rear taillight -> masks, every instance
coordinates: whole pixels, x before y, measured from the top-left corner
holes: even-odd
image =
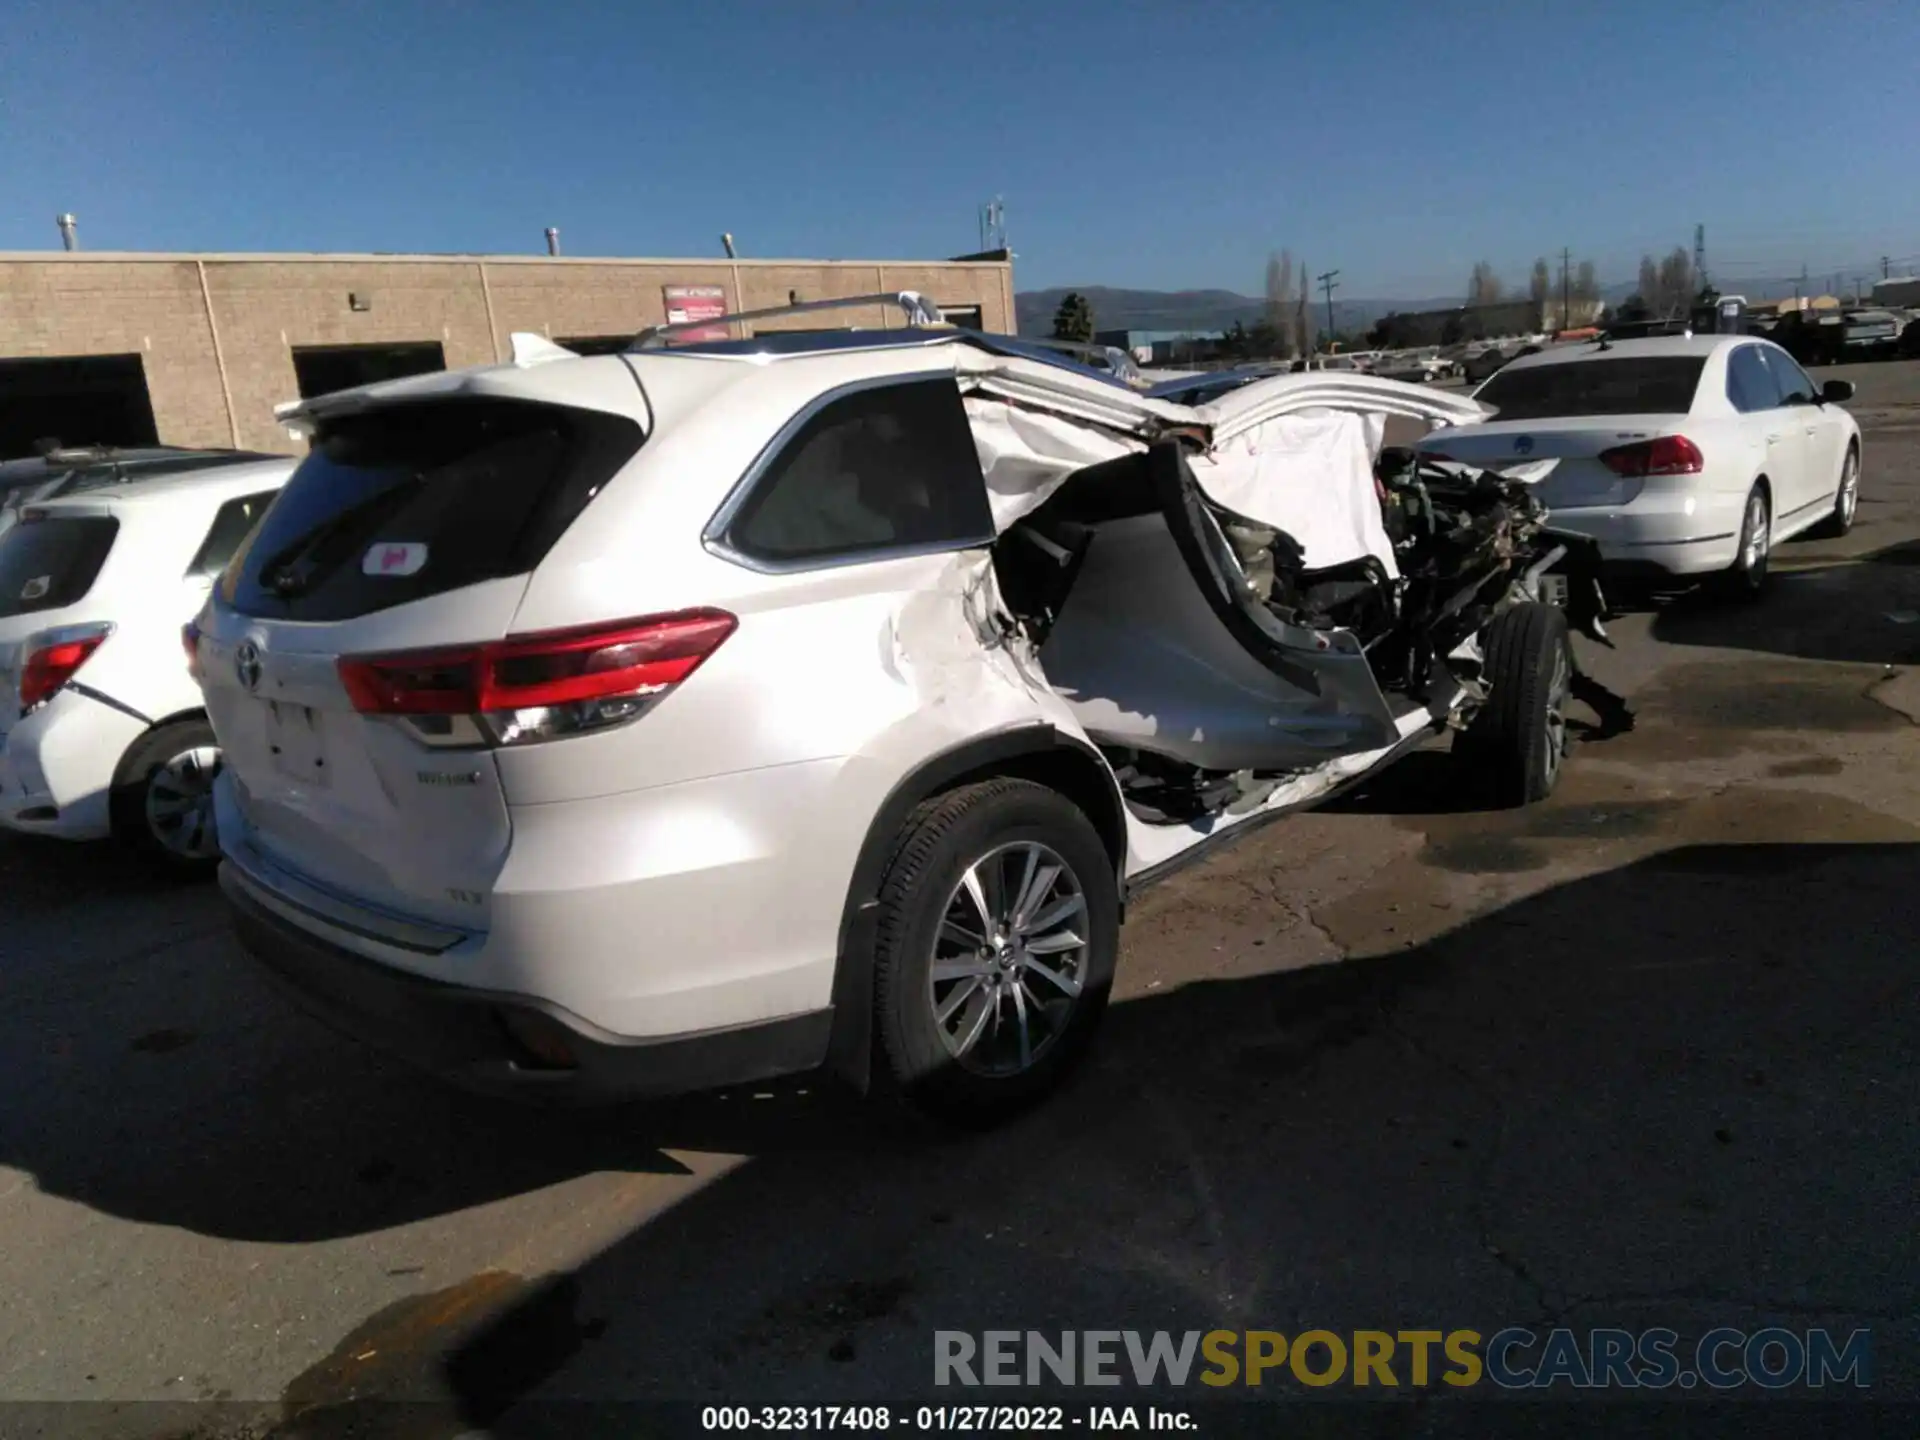
[[[112,631],[111,624],[72,627],[38,636],[28,642],[26,660],[19,672],[19,706],[23,714],[46,702],[70,681]]]
[[[520,637],[475,647],[344,658],[337,663],[342,682],[357,712],[405,717],[468,716],[498,745],[522,744],[597,730],[635,719],[709,657],[737,626],[736,617],[719,610],[696,610],[597,627]]]
[[[1704,458],[1698,447],[1688,437],[1665,436],[1608,449],[1598,454],[1599,461],[1616,474],[1628,478],[1701,473]]]

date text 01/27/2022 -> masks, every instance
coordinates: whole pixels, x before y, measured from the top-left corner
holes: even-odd
[[[1173,1432],[1196,1430],[1196,1422],[1188,1412],[1151,1406],[1111,1405],[1065,1407],[1056,1405],[973,1405],[959,1404],[895,1409],[884,1405],[822,1406],[706,1406],[701,1413],[702,1429],[707,1431],[817,1433],[821,1432],[874,1433],[895,1429],[917,1432],[998,1432],[1018,1434],[1076,1430],[1092,1432],[1143,1430]]]

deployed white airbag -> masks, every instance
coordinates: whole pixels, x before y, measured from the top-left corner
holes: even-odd
[[[1324,569],[1373,555],[1393,578],[1399,576],[1375,487],[1373,464],[1383,427],[1376,418],[1352,411],[1315,409],[1283,415],[1263,422],[1231,438],[1214,451],[1188,460],[1193,474],[1205,496],[1223,508],[1286,533],[1302,547],[1308,568]]]
[[[968,394],[964,405],[985,479],[996,530],[1001,532],[1040,506],[1072,473],[1144,449],[1144,443],[1054,415]]]

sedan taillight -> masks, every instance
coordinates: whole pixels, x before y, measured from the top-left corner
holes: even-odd
[[[736,617],[720,610],[695,610],[582,629],[518,637],[474,647],[342,658],[337,669],[355,709],[364,714],[406,717],[469,716],[496,745],[515,745],[588,732],[632,721],[697,668],[738,627]]]
[[[1685,436],[1664,436],[1607,449],[1598,455],[1599,461],[1616,474],[1628,478],[1701,473],[1703,466],[1703,456],[1697,445]]]

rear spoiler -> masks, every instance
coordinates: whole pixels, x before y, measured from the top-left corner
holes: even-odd
[[[514,332],[509,337],[511,352],[507,362],[431,372],[368,384],[283,403],[274,407],[275,420],[296,435],[311,437],[321,418],[368,409],[398,399],[498,393],[500,388],[489,381],[505,373],[520,371],[557,360],[579,358],[577,353],[532,332]]]

